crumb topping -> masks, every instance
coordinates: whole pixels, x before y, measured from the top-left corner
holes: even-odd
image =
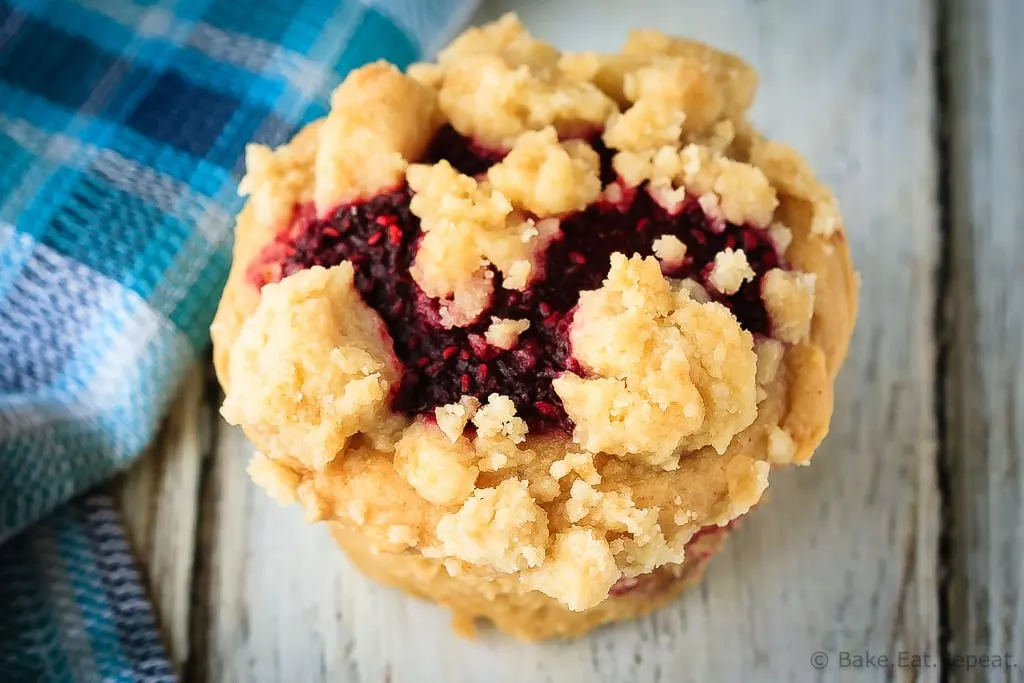
[[[476,55],[499,55],[509,64],[517,66],[524,65],[534,69],[544,69],[553,67],[558,61],[560,54],[553,46],[530,35],[514,13],[506,13],[496,21],[479,27],[470,27],[439,52],[438,61],[441,66],[450,66]]]
[[[592,83],[614,100],[619,107],[628,108],[631,102],[624,93],[624,83],[626,75],[651,62],[649,57],[619,54],[602,54],[592,51],[576,53],[564,53],[559,57],[558,66],[562,73],[573,80]]]
[[[762,338],[755,343],[755,351],[757,358],[756,380],[759,387],[766,388],[775,380],[784,354],[784,346],[779,340],[768,338]]]
[[[768,229],[768,235],[776,250],[780,256],[784,256],[793,240],[793,232],[786,226],[779,222],[774,222]]]
[[[811,227],[811,233],[823,237],[831,237],[840,225],[838,202],[830,189],[817,181],[813,172],[806,160],[794,150],[782,144],[757,138],[750,151],[751,162],[762,170],[770,182],[784,192],[812,203],[814,211]]]
[[[514,348],[519,337],[522,333],[529,329],[530,323],[528,319],[514,320],[492,317],[492,322],[485,333],[485,338],[488,343],[496,347],[507,350]]]
[[[444,69],[438,64],[422,62],[418,62],[409,65],[406,69],[407,75],[417,81],[422,85],[436,91],[440,86],[443,81]]]
[[[596,200],[601,191],[598,154],[585,142],[577,139],[559,142],[556,130],[550,126],[539,131],[522,133],[504,160],[488,169],[487,176],[493,187],[511,201],[512,205],[539,217],[555,216],[566,212],[581,210]]]
[[[506,147],[525,131],[554,126],[561,136],[568,137],[585,130],[599,128],[615,109],[615,103],[594,85],[575,81],[561,74],[557,69],[535,70],[526,65],[511,65],[499,55],[479,54],[445,67],[445,75],[439,94],[440,106],[454,127],[461,133],[496,147]]]
[[[441,122],[434,92],[385,62],[378,62],[352,72],[332,94],[330,112],[323,122],[315,162],[315,201],[318,215],[324,216],[341,203],[369,195],[400,184],[408,161],[420,158]],[[416,116],[407,116],[409,110],[417,112]]]
[[[809,333],[814,304],[815,275],[788,271],[776,268],[769,271],[764,277],[762,283],[762,294],[771,322],[774,336],[785,342],[798,343],[805,339]]]
[[[611,148],[634,152],[674,145],[681,139],[686,115],[681,109],[664,103],[648,100],[642,100],[637,102],[622,114],[613,114],[603,135],[604,142]]]
[[[665,564],[684,562],[685,546],[693,531],[683,526],[669,538],[663,532],[659,519],[660,507],[643,508],[637,507],[631,491],[626,487],[616,490],[603,491],[581,478],[573,482],[565,508],[567,518],[572,523],[590,527],[615,536],[610,545],[620,571],[627,577],[643,574]]]
[[[525,421],[516,415],[516,410],[512,401],[506,396],[493,394],[488,397],[488,402],[477,411],[473,418],[473,422],[477,429],[477,436],[485,438],[500,436],[504,437],[517,444],[524,440],[528,431]]]
[[[719,85],[722,102],[722,116],[733,120],[741,119],[753,100],[757,84],[757,73],[741,59],[728,53],[724,53],[697,41],[677,39],[655,30],[635,30],[630,32],[622,49],[622,56],[629,58],[653,58],[666,57],[697,61],[706,71],[711,81]]]
[[[476,431],[474,442],[479,458],[480,470],[491,472],[518,466],[533,459],[534,451],[518,447],[526,439],[528,428],[526,422],[517,415],[514,403],[506,396],[491,393],[486,404],[478,410],[472,418]]]
[[[763,172],[755,166],[728,158],[706,146],[690,144],[681,149],[663,147],[635,152],[622,150],[613,158],[613,166],[626,183],[635,187],[648,180],[653,193],[683,189],[702,198],[702,207],[709,213],[716,209],[726,221],[739,224],[747,223],[763,227],[770,223],[778,202],[775,190]],[[711,205],[703,197],[712,197],[716,200]]]
[[[413,278],[428,296],[442,299],[442,318],[446,327],[465,326],[475,321],[486,307],[493,291],[493,275],[487,266],[492,264],[506,277],[505,286],[509,288],[524,287],[537,259],[558,230],[557,221],[534,221],[514,212],[509,200],[491,186],[459,173],[446,160],[433,165],[415,165],[410,167],[407,174],[409,185],[415,192],[410,203],[411,212],[419,217],[423,236],[410,271]]]
[[[248,144],[245,149],[245,161],[246,173],[239,184],[238,191],[240,196],[248,196],[256,219],[262,226],[275,227],[285,224],[291,216],[295,205],[309,203],[313,198],[314,182],[313,163],[319,147],[319,123],[297,136],[294,140],[273,150],[261,144]]]
[[[457,403],[440,406],[435,409],[435,419],[440,430],[450,441],[455,442],[462,434],[467,424],[475,414],[480,402],[475,397],[465,396]]]
[[[795,442],[789,434],[782,428],[776,426],[771,429],[768,439],[768,458],[771,463],[776,464],[786,464],[791,463],[796,455],[797,450]]]
[[[589,372],[587,379],[567,371],[553,384],[576,427],[574,438],[583,448],[636,459],[657,468],[676,469],[682,449],[695,450],[708,445],[723,453],[734,435],[751,423],[756,415],[755,376],[756,365],[751,334],[743,330],[729,311],[717,303],[698,304],[683,291],[673,292],[654,258],[643,259],[613,254],[610,272],[602,288],[582,294],[570,333],[575,355]]]
[[[477,489],[458,511],[444,515],[437,524],[436,533],[443,555],[506,573],[512,573],[541,565],[545,558],[549,532],[547,515],[529,493],[527,482],[511,477],[493,488]]]
[[[722,116],[725,105],[725,95],[707,67],[697,59],[686,57],[655,57],[650,64],[626,75],[624,82],[624,95],[636,104],[626,112],[626,117],[640,105],[648,105],[646,113],[659,109],[665,112],[684,112],[684,117],[680,123],[684,131],[693,135],[700,135]],[[680,139],[676,136],[661,144],[673,144]],[[647,148],[658,145],[648,143]],[[632,149],[644,149],[635,145]]]
[[[595,486],[601,483],[601,476],[594,465],[594,454],[586,451],[573,452],[569,450],[561,460],[554,461],[550,466],[549,471],[550,476],[557,480],[563,479],[571,473],[575,473],[581,481],[591,486]]]
[[[555,48],[530,36],[515,16],[510,14],[487,26],[469,29],[438,55],[440,74],[435,71],[426,76],[421,68],[416,72],[438,86],[440,107],[453,126],[462,134],[497,148],[508,147],[524,132],[553,126],[564,139],[580,132],[598,129],[616,109],[615,103],[599,88],[588,80],[575,78],[560,67],[561,55]]]
[[[462,437],[451,440],[436,426],[418,419],[407,428],[395,447],[394,466],[399,475],[404,479],[428,502],[444,506],[462,502],[473,492],[479,469],[475,466],[476,454],[468,438]]]
[[[717,253],[708,277],[708,282],[723,294],[733,294],[738,291],[744,282],[753,280],[755,273],[750,266],[745,253],[742,249],[738,250],[727,248]]]
[[[675,268],[681,266],[686,256],[686,245],[677,237],[673,235],[664,235],[654,240],[652,245],[653,251],[656,257],[668,268]]]
[[[576,78],[560,69],[560,54],[555,48],[530,36],[515,16],[507,15],[499,21],[483,27],[470,29],[439,54],[440,75],[435,71],[426,75],[419,67],[415,72],[438,87],[440,105],[446,116],[460,133],[497,147],[510,146],[521,133],[552,125],[565,137],[578,130],[599,128],[616,108],[615,103],[592,82]]]
[[[230,424],[241,425],[261,450],[271,455],[286,454],[318,471],[335,458],[354,434],[372,431],[386,419],[388,390],[398,376],[389,339],[382,335],[380,318],[366,306],[353,286],[352,265],[345,263],[328,269],[314,267],[264,287],[259,305],[245,322],[230,353],[230,372],[233,379],[220,412]]]
[[[247,467],[247,472],[254,483],[263,488],[281,506],[293,504],[297,499],[297,492],[301,479],[299,474],[292,469],[256,451],[253,455]]]
[[[577,527],[558,534],[555,539],[550,556],[544,564],[524,577],[524,581],[528,586],[560,601],[573,611],[581,611],[598,604],[608,596],[608,591],[621,576],[608,542],[591,529]]]

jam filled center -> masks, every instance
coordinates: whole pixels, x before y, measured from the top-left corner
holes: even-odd
[[[406,415],[431,414],[436,407],[452,403],[469,394],[484,401],[491,392],[509,396],[532,431],[572,427],[551,382],[564,371],[583,372],[570,351],[569,326],[580,292],[599,288],[609,271],[611,253],[651,255],[655,239],[670,234],[686,245],[686,259],[678,266],[664,271],[667,277],[692,278],[706,287],[712,298],[731,309],[743,328],[761,336],[769,333],[768,317],[760,295],[761,277],[781,261],[763,229],[708,220],[695,198],[687,198],[676,213],[668,213],[644,189],[624,191],[621,202],[598,202],[561,220],[561,235],[547,248],[542,275],[524,291],[506,290],[497,271],[491,305],[472,326],[443,329],[436,300],[427,297],[409,275],[421,231],[418,218],[409,211],[410,190],[403,187],[362,202],[341,206],[326,220],[317,219],[311,207],[300,207],[293,222],[254,262],[249,271],[258,286],[316,265],[328,267],[350,260],[355,272],[355,285],[366,303],[381,316],[394,343],[394,352],[402,364],[401,381],[393,395],[393,409]],[[444,158],[464,174],[479,174],[501,159],[501,155],[482,149],[446,126],[436,137],[427,158],[432,163]],[[743,249],[756,275],[730,296],[719,295],[707,283],[707,276],[716,254],[726,248]],[[513,348],[507,350],[488,344],[484,335],[493,318],[530,321]],[[611,153],[600,144],[594,144],[608,170]]]

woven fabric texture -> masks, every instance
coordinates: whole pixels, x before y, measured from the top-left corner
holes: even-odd
[[[235,192],[246,142],[282,143],[303,123],[325,114],[329,94],[348,70],[382,57],[402,66],[436,49],[467,16],[474,2],[465,0],[0,0],[0,544],[0,681],[171,681],[136,573],[108,500],[93,497],[60,508],[128,464],[149,443],[183,374],[207,346],[208,328],[229,266],[231,229],[240,201]]]

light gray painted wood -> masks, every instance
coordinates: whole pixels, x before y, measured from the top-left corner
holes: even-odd
[[[128,535],[148,584],[164,641],[170,652],[174,668],[180,672],[189,654],[189,625],[192,603],[192,584],[202,456],[209,451],[211,424],[216,417],[204,399],[205,367],[195,366],[187,377],[154,444],[126,474],[118,487],[118,499]]]
[[[937,653],[936,542],[939,516],[935,479],[933,280],[938,240],[934,181],[931,10],[926,0],[847,2],[581,2],[488,2],[478,18],[490,18],[514,6],[534,32],[567,48],[614,49],[629,27],[651,26],[700,38],[744,55],[762,71],[762,89],[754,117],[769,134],[802,149],[840,196],[863,285],[861,318],[848,365],[840,379],[833,432],[810,469],[777,474],[769,498],[739,531],[702,586],[666,610],[639,622],[612,627],[571,644],[524,645],[492,634],[470,643],[451,634],[442,610],[375,585],[358,575],[333,547],[324,529],[303,524],[297,510],[281,510],[248,482],[243,469],[250,449],[238,432],[222,426],[204,522],[208,524],[199,606],[205,622],[196,679],[212,681],[541,681],[550,680],[725,681],[892,680],[891,671],[838,669],[839,651]],[[898,672],[901,680],[937,681],[938,669]],[[815,651],[827,652],[833,663],[819,675],[809,662]]]
[[[953,654],[1015,653],[1018,665],[1024,652],[1024,549],[1024,473],[1021,469],[1022,446],[1020,430],[1024,427],[1024,207],[1024,45],[1019,38],[1024,22],[1024,4],[1019,2],[958,0],[952,3],[949,25],[951,223],[952,241],[949,278],[950,314],[954,317],[946,387],[948,483],[955,519],[950,538],[950,623],[954,626],[952,648]],[[1019,681],[1020,671],[959,669],[951,681]]]

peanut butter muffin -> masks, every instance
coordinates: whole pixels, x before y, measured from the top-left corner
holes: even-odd
[[[524,639],[579,635],[601,624],[650,612],[696,581],[732,526],[762,498],[773,466],[807,463],[829,427],[834,379],[847,349],[857,306],[855,279],[835,199],[794,151],[762,138],[744,117],[754,95],[757,75],[737,57],[649,30],[631,33],[619,54],[565,53],[531,37],[512,15],[459,36],[432,64],[416,64],[405,74],[382,62],[354,71],[333,94],[331,112],[276,150],[250,145],[241,191],[250,197],[238,220],[233,269],[212,330],[225,419],[242,427],[258,450],[249,467],[252,478],[281,503],[299,503],[310,521],[327,521],[337,541],[369,576],[449,607],[463,631],[479,616]]]

